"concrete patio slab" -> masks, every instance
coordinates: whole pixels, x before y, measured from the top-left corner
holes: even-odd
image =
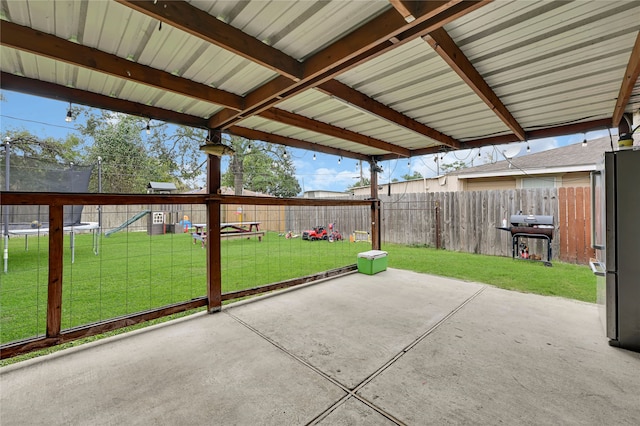
[[[305,424],[347,393],[306,367],[224,314],[214,315],[199,314],[192,318],[113,338],[0,370],[0,424],[5,425],[135,425],[262,424],[266,425]]]
[[[337,407],[316,424],[324,426],[354,426],[358,425],[367,426],[391,426],[397,423],[389,419],[353,396],[348,398],[345,402]]]
[[[640,354],[608,346],[600,324],[596,305],[557,298],[510,292],[488,286],[392,269],[373,276],[354,274],[232,305],[215,315],[200,314],[53,354],[0,369],[0,421],[1,425],[45,424],[49,425],[154,424],[288,425],[487,424],[527,424],[636,425],[640,414]]]
[[[478,424],[622,424],[637,425],[640,418],[640,354],[608,346],[603,334],[595,305],[558,298],[519,293],[488,287],[470,303],[404,356],[359,391],[360,395],[409,424],[473,423]]]
[[[398,270],[388,270],[372,276],[356,273],[343,278],[263,300],[259,304],[251,303],[226,310],[229,314],[248,324],[276,344],[322,371],[348,389],[353,389],[370,375],[477,292],[483,285]],[[303,298],[299,292],[304,292]]]

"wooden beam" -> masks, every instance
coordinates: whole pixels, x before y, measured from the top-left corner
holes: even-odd
[[[62,303],[63,267],[64,219],[63,204],[49,205],[49,256],[48,291],[46,322],[46,337],[56,337],[60,334],[61,328]]]
[[[386,12],[353,33],[327,47],[304,62],[305,72],[302,80],[289,84],[282,76],[274,79],[245,96],[246,110],[242,113],[226,110],[214,115],[209,122],[210,128],[226,128],[236,123],[248,115],[256,114],[267,109],[288,98],[331,79],[342,73],[426,34],[492,1],[493,0],[476,0],[459,2],[422,2],[425,9],[413,23],[407,23],[393,10]]]
[[[103,109],[111,111],[120,112],[133,115],[192,127],[207,128],[207,120],[203,118],[176,112],[129,101],[119,99],[82,90],[2,72],[0,76],[0,88],[34,95]]]
[[[102,51],[65,40],[51,35],[9,22],[3,21],[0,36],[0,44],[37,55],[106,74],[126,80],[223,106],[235,110],[241,110],[245,107],[243,98],[237,95],[180,77],[174,75],[168,72],[158,70]]]
[[[267,142],[316,152],[368,161],[370,157],[363,154],[356,153],[352,151],[316,144],[301,140],[279,135],[239,126],[231,126],[226,130],[231,134],[247,138],[248,139]]]
[[[400,126],[437,141],[445,145],[455,148],[460,148],[460,141],[455,139],[421,123],[397,111],[392,109],[381,103],[336,80],[330,80],[318,86],[319,89],[327,94],[341,99],[346,102],[371,113],[371,114],[392,122]]]
[[[526,132],[526,140],[563,136],[578,133],[584,133],[588,131],[611,128],[611,118],[601,119],[564,125],[534,130]],[[490,145],[497,145],[521,141],[514,135],[503,135],[493,137],[470,140],[463,142],[462,149],[467,149]]]
[[[639,31],[636,38],[635,43],[628,62],[612,116],[612,127],[617,127],[621,121],[632,93],[640,75],[640,31]]]
[[[140,1],[116,0],[120,3],[148,16],[159,20],[199,38],[275,71],[282,75],[294,80],[299,80],[302,76],[302,64],[297,60],[230,25],[225,23],[204,11],[195,7],[184,1]]]
[[[610,128],[611,122],[609,118],[595,120],[534,130],[526,132],[526,140],[563,136],[578,133],[584,133],[590,131]],[[510,134],[497,136],[464,141],[459,149],[469,149],[495,145],[507,144],[521,141],[516,135]],[[449,151],[446,147],[440,145],[436,146],[411,150],[410,157],[439,153]],[[380,161],[394,160],[398,157],[391,154],[386,154],[380,157]]]
[[[261,117],[293,126],[323,134],[342,139],[356,143],[396,154],[405,157],[410,153],[409,149],[398,146],[345,129],[334,126],[280,109],[272,108],[259,114]]]
[[[423,38],[445,61],[494,112],[520,140],[526,140],[525,131],[482,77],[470,61],[442,27],[431,32]]]

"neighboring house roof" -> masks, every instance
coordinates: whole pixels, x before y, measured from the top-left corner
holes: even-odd
[[[309,191],[305,191],[302,196],[304,198],[313,198],[334,197],[348,197],[352,195],[350,192],[339,191],[323,190],[311,190]]]
[[[270,197],[274,197],[274,196],[267,194],[251,191],[243,188],[242,195],[245,196]],[[225,195],[234,195],[235,193],[234,189],[230,187],[221,187],[220,194]],[[201,188],[194,190],[187,191],[186,194],[208,194],[206,186]]]
[[[458,170],[449,174],[456,175],[460,179],[502,176],[511,176],[529,174],[545,174],[590,171],[595,170],[598,163],[602,160],[602,156],[605,151],[611,150],[611,141],[609,137],[589,140],[586,147],[579,143],[522,156],[512,158],[510,161],[504,160],[493,163]]]

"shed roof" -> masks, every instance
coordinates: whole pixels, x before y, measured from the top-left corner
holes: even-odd
[[[163,191],[173,191],[177,190],[177,188],[175,184],[170,182],[152,182],[154,181],[147,183],[147,188],[150,189],[158,191],[158,190]]]
[[[469,1],[339,0],[317,1],[273,0],[102,1],[26,0],[0,2],[0,87],[160,120],[221,131],[245,137],[359,159],[389,159],[584,131],[624,124],[623,115],[640,109],[640,2],[632,0],[530,1]]]

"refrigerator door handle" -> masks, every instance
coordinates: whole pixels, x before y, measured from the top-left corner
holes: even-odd
[[[596,240],[597,231],[598,232],[602,231],[596,229],[597,224],[596,221],[596,215],[600,216],[600,212],[596,212],[596,198],[598,195],[598,189],[596,184],[597,180],[602,179],[602,171],[598,170],[590,172],[591,207],[591,247],[602,251],[605,247]],[[604,218],[600,219],[604,221]]]
[[[606,274],[606,270],[603,264],[597,260],[591,259],[589,263],[590,266],[593,272],[596,276],[605,276]]]

